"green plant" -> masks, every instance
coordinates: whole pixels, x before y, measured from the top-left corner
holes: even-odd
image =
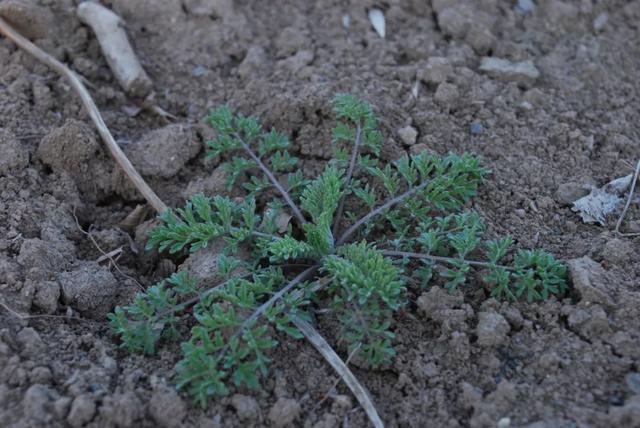
[[[382,140],[371,106],[350,95],[338,95],[333,102],[338,122],[332,133],[337,155],[313,181],[303,176],[290,152],[287,138],[274,130],[264,132],[255,118],[232,114],[227,106],[212,111],[209,121],[218,133],[218,140],[208,143],[210,157],[226,156],[229,188],[241,182],[248,195],[241,202],[224,197],[196,195],[182,208],[166,211],[160,216],[161,224],[150,233],[149,246],[172,252],[198,251],[217,238],[226,241],[226,253],[219,255],[218,268],[225,281],[208,288],[186,272],[178,273],[136,297],[130,306],[116,309],[110,320],[126,349],[153,353],[160,338],[175,336],[178,324],[192,323],[191,338],[182,344],[183,357],[177,366],[177,383],[203,405],[212,394],[226,394],[230,383],[258,388],[259,378],[267,373],[270,352],[277,344],[275,330],[300,339],[301,334],[292,323],[293,317],[309,320],[312,307],[325,306],[324,316],[335,318],[341,327],[340,340],[372,366],[387,364],[393,356],[393,313],[404,304],[406,288],[416,280],[422,288],[435,280],[451,291],[464,284],[472,267],[483,269],[485,281],[493,285],[492,296],[512,300],[524,295],[531,302],[565,291],[565,267],[543,251],[517,251],[510,264],[499,264],[507,255],[512,241],[510,237],[482,242],[483,222],[478,214],[463,209],[488,171],[476,157],[468,154],[440,156],[424,153],[385,164],[379,157]],[[293,217],[285,233],[278,233],[276,220],[287,211]],[[485,261],[475,261],[472,257],[485,253]],[[251,257],[237,258],[241,249]]]

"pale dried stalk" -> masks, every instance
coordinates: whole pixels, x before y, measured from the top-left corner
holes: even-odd
[[[80,20],[91,28],[95,33],[104,55],[111,69],[119,82],[126,92],[134,96],[145,97],[152,91],[153,84],[135,54],[124,29],[124,25],[120,17],[107,8],[98,3],[90,2],[82,2],[77,8],[77,15]]]
[[[0,301],[0,307],[6,310],[10,314],[19,319],[24,320],[43,318],[48,319],[67,319],[80,321],[87,322],[93,322],[93,320],[72,316],[62,315],[55,315],[43,314],[31,315],[23,314],[13,309],[6,304]]]
[[[383,428],[384,424],[379,416],[366,388],[360,384],[357,379],[342,360],[320,334],[314,329],[312,325],[296,316],[292,316],[291,320],[305,337],[334,369],[341,377],[353,393],[372,423],[375,428]]]
[[[640,235],[640,233],[624,233],[620,231],[624,218],[630,206],[633,196],[638,178],[640,174],[640,159],[636,166],[629,192],[626,203],[616,224],[615,229],[615,233],[621,236],[631,237]]]
[[[164,203],[148,185],[136,170],[124,153],[117,144],[102,118],[100,113],[91,96],[77,75],[66,66],[45,52],[21,35],[8,23],[0,17],[0,33],[12,41],[19,47],[50,67],[66,79],[77,93],[112,156],[135,186],[154,209],[160,213],[168,209]]]
[[[122,253],[122,246],[108,253],[103,250],[99,245],[93,236],[89,231],[85,231],[81,226],[77,217],[75,207],[72,213],[75,220],[77,228],[85,235],[90,239],[94,246],[102,255],[102,256],[95,261],[100,264],[103,261],[108,259],[117,271],[124,277],[133,281],[141,291],[144,291],[144,287],[134,278],[124,273],[119,267],[116,260],[113,257]]]

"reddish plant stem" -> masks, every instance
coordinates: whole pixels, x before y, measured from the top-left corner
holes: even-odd
[[[402,194],[389,200],[385,203],[364,216],[347,229],[338,240],[336,245],[338,246],[343,244],[364,224],[382,213],[389,208],[401,202],[421,190],[430,183],[426,181],[419,185],[408,190]]]
[[[238,133],[236,136],[243,148],[247,153],[263,172],[280,193],[292,210],[294,215],[302,226],[307,222],[300,210],[293,201],[289,193],[284,188],[270,170],[240,136]]]
[[[344,189],[345,193],[350,183],[354,172],[360,145],[362,132],[361,125],[357,123],[354,145],[348,169],[347,174],[344,181]],[[344,193],[340,200],[338,208],[335,215],[332,230],[334,236],[338,233],[339,229],[340,219],[343,213],[344,209],[345,199],[345,195]]]

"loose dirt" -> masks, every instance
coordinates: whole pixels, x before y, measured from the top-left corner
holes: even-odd
[[[478,280],[451,295],[436,287],[410,291],[410,304],[396,317],[396,362],[381,372],[352,367],[372,395],[387,426],[514,427],[640,426],[640,238],[613,237],[613,218],[606,227],[582,224],[568,204],[588,187],[631,173],[640,153],[640,84],[640,1],[465,1],[445,0],[329,1],[115,0],[102,2],[124,18],[129,36],[155,86],[156,103],[179,118],[172,126],[150,113],[131,114],[139,100],[130,99],[115,82],[93,34],[74,17],[74,0],[44,1],[30,33],[37,44],[87,78],[96,101],[116,139],[151,185],[169,205],[181,205],[185,197],[198,191],[223,192],[224,172],[203,160],[204,143],[212,134],[201,122],[209,108],[224,103],[290,135],[305,173],[315,175],[330,155],[331,97],[338,92],[351,92],[372,102],[381,121],[386,159],[418,151],[478,153],[492,170],[472,207],[486,217],[490,236],[511,232],[520,248],[541,247],[570,262],[572,289],[566,297],[536,304],[496,302]],[[330,392],[337,376],[306,342],[286,342],[273,356],[272,376],[261,391],[238,390],[202,409],[172,387],[173,368],[181,352],[170,345],[151,358],[121,352],[104,316],[114,305],[128,302],[136,292],[180,268],[185,258],[143,251],[152,216],[135,228],[121,223],[142,201],[105,151],[78,99],[64,80],[1,37],[0,44],[0,296],[5,307],[0,309],[0,426],[144,427],[293,426],[318,427],[367,426],[367,419],[343,385]],[[380,6],[386,15],[387,39],[381,39],[368,22],[367,9]],[[116,268],[78,227],[90,232],[104,253],[121,248]],[[13,0],[3,2],[0,12],[25,24]],[[640,209],[633,203],[626,229],[640,229]],[[347,352],[327,333],[327,337],[344,358]]]

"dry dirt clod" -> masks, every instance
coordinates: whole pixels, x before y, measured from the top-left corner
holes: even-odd
[[[417,130],[413,126],[408,125],[398,130],[398,135],[404,144],[408,146],[415,144],[418,134]]]
[[[165,386],[158,386],[150,399],[149,406],[149,412],[154,421],[160,426],[168,428],[179,427],[187,412],[186,404],[173,389]]]
[[[494,57],[483,57],[479,69],[487,74],[491,77],[506,82],[514,82],[521,85],[528,86],[532,85],[540,76],[540,72],[535,66],[532,60],[530,60],[514,63],[508,60]]]
[[[220,18],[224,20],[233,16],[234,15],[233,0],[183,0],[183,5],[190,14],[197,16],[202,16]]]
[[[112,193],[114,189],[114,168],[107,160],[101,147],[95,137],[93,130],[84,123],[74,119],[69,119],[61,127],[55,128],[41,140],[35,155],[46,165],[50,166],[54,172],[70,175],[81,194],[83,199],[91,202],[95,202]]]
[[[582,184],[574,182],[566,182],[559,185],[557,190],[555,194],[555,198],[557,202],[563,205],[568,206],[577,200],[585,196],[589,193],[589,188]]]
[[[494,45],[496,39],[491,30],[495,23],[495,16],[498,14],[494,3],[479,7],[473,2],[466,2],[434,1],[433,8],[436,13],[438,24],[442,32],[454,38],[463,40],[480,55],[486,55]]]
[[[585,255],[585,257],[569,260],[567,263],[572,283],[580,298],[581,303],[587,305],[594,304],[601,304],[607,307],[613,307],[613,291],[609,285],[609,281],[606,277],[606,272],[600,264]]]
[[[306,30],[297,26],[291,26],[283,29],[279,35],[275,42],[277,51],[275,56],[279,59],[287,58],[295,54],[308,48],[309,44],[308,34]]]
[[[72,400],[70,397],[59,397],[53,404],[53,411],[55,415],[58,419],[66,419],[69,412]]]
[[[122,428],[126,428],[133,427],[136,420],[141,419],[144,415],[144,406],[134,392],[126,392],[124,393],[111,395],[104,398],[100,410],[100,414],[108,421],[117,427]]]
[[[231,399],[231,404],[235,409],[239,419],[243,421],[255,421],[259,420],[260,416],[260,407],[257,401],[252,397],[244,395],[239,394],[235,394]]]
[[[630,242],[626,240],[618,238],[614,238],[607,241],[602,251],[602,256],[604,260],[610,264],[617,265],[622,265],[628,262],[634,253],[634,249]]]
[[[285,398],[283,397],[278,399],[269,412],[268,417],[274,427],[282,427],[291,426],[298,417],[301,411],[301,406],[295,399]]]
[[[10,174],[25,168],[29,162],[29,154],[27,148],[11,133],[4,129],[0,128],[0,153],[2,154],[0,157],[0,176]]]
[[[190,182],[182,194],[185,199],[189,199],[195,195],[201,193],[208,197],[212,197],[217,195],[224,196],[230,196],[230,193],[226,185],[226,181],[229,175],[224,166],[219,166],[212,171],[210,175],[203,177],[197,177]]]
[[[632,360],[636,360],[640,359],[640,339],[637,332],[619,331],[609,337],[605,337],[605,341],[606,341],[613,346],[616,353]]]
[[[59,284],[55,281],[40,281],[35,284],[35,292],[32,304],[37,307],[47,314],[53,314],[57,310],[58,302],[61,293]]]
[[[45,384],[49,384],[52,378],[52,374],[51,370],[47,367],[40,366],[33,368],[29,374],[29,381],[34,383]]]
[[[465,303],[462,294],[458,291],[450,293],[440,287],[432,287],[429,291],[424,293],[418,298],[417,303],[419,309],[428,319],[432,319],[439,322],[445,322],[448,318],[454,308],[459,308]]]
[[[226,244],[222,239],[218,239],[209,243],[207,247],[197,252],[190,254],[183,264],[179,266],[179,271],[185,271],[199,278],[202,284],[207,284],[212,285],[224,279],[218,271],[218,258],[225,248]],[[244,269],[240,266],[232,275],[243,275]],[[242,253],[238,253],[236,257],[242,258]]]
[[[595,305],[583,308],[575,308],[571,309],[568,315],[567,321],[570,328],[582,336],[591,340],[602,338],[610,332],[610,329],[607,315],[603,308],[599,305]]]
[[[44,38],[50,35],[50,31],[56,27],[54,23],[55,19],[53,15],[47,8],[38,6],[35,1],[27,0],[4,0],[0,2],[0,17],[4,18],[10,23],[22,34],[26,37],[32,39],[37,39]]]
[[[268,64],[268,59],[267,54],[264,48],[260,46],[251,46],[247,51],[245,57],[236,70],[239,77],[246,80],[254,76],[263,74],[263,72]]]
[[[450,108],[455,107],[455,104],[458,99],[459,95],[459,91],[455,84],[444,82],[439,84],[434,95],[434,101],[439,104]]]
[[[73,427],[81,427],[92,420],[96,411],[96,404],[93,398],[88,395],[84,394],[76,397],[71,404],[70,410],[66,420]]]
[[[41,384],[35,383],[29,387],[25,393],[22,403],[24,413],[33,421],[40,424],[49,424],[53,418],[53,413],[52,404],[57,393],[46,386]]]
[[[424,82],[424,83],[436,85],[446,81],[453,73],[453,67],[449,59],[445,57],[430,57],[427,61],[425,66],[419,68],[416,75],[417,79]]]
[[[118,294],[118,282],[108,269],[94,262],[84,262],[72,271],[59,274],[58,279],[62,289],[62,296],[64,301],[85,316],[94,319],[103,319],[114,307]]]
[[[173,124],[152,131],[146,134],[138,141],[127,146],[125,150],[131,161],[143,176],[169,178],[175,175],[185,164],[199,153],[201,147],[190,125]]]
[[[510,330],[509,324],[503,316],[495,312],[480,312],[478,318],[477,332],[478,338],[478,342],[479,346],[494,347],[500,346],[505,340]]]
[[[611,406],[609,410],[609,418],[608,422],[612,424],[611,426],[620,426],[637,427],[640,419],[640,395],[634,395],[628,399],[626,403],[622,406]]]
[[[36,356],[45,349],[45,345],[37,331],[30,327],[23,328],[18,334],[17,339],[22,347],[22,355],[26,357],[34,357]]]

